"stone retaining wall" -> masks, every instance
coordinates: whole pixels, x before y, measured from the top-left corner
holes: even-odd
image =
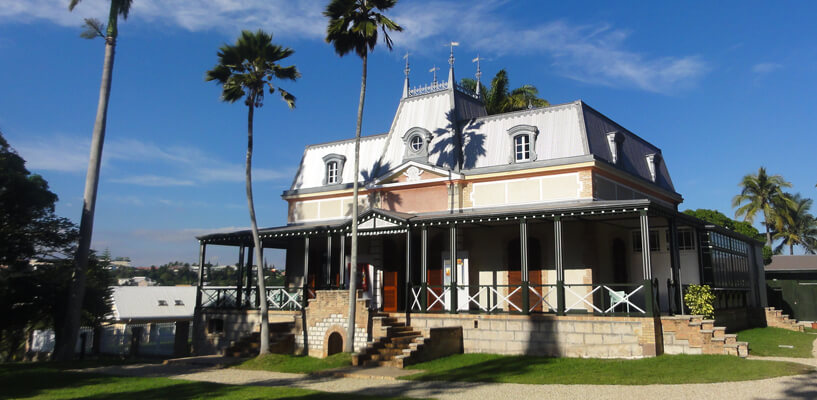
[[[199,323],[193,325],[199,327],[198,332],[194,332],[194,350],[197,355],[219,354],[233,343],[254,332],[259,331],[261,315],[257,310],[214,310],[208,309],[195,316]],[[269,322],[293,322],[300,317],[301,311],[269,311]],[[221,332],[208,332],[208,327],[211,320],[223,320],[223,328]]]
[[[411,314],[410,320],[411,326],[429,336],[431,328],[444,327],[462,327],[464,353],[522,354],[547,356],[578,357],[620,358],[655,356],[660,345],[656,344],[655,320],[651,318],[627,317],[579,316],[468,315],[459,314]],[[403,314],[394,314],[392,316],[404,319]]]

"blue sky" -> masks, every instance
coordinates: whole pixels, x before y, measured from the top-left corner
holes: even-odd
[[[815,126],[811,121],[817,102],[817,29],[813,23],[817,2],[718,2],[586,2],[582,3],[523,1],[403,1],[389,14],[407,30],[394,36],[395,50],[390,54],[382,45],[371,55],[363,134],[387,132],[402,90],[404,52],[411,52],[412,83],[429,83],[431,65],[447,67],[448,41],[457,40],[455,75],[472,77],[476,67],[469,61],[480,53],[485,82],[500,68],[507,68],[513,86],[533,83],[552,104],[580,99],[661,148],[678,192],[686,198],[681,208],[714,208],[732,216],[731,200],[741,177],[762,165],[792,182],[796,192],[815,198]],[[172,260],[195,261],[197,233],[249,227],[243,183],[243,163],[246,146],[246,107],[219,102],[219,88],[203,80],[204,72],[215,64],[217,47],[234,40],[240,30],[262,28],[274,33],[274,41],[297,51],[290,59],[300,70],[304,78],[281,85],[298,97],[295,111],[271,97],[256,115],[255,195],[259,226],[274,226],[286,223],[286,204],[279,196],[289,186],[305,145],[353,137],[360,79],[360,60],[354,57],[338,58],[323,40],[325,21],[321,14],[326,1],[246,0],[135,0],[129,19],[120,25],[93,247],[132,258],[136,265],[160,264]],[[36,173],[42,174],[60,197],[57,213],[79,220],[90,138],[98,96],[103,50],[103,41],[78,38],[83,16],[106,17],[106,0],[83,0],[72,14],[67,11],[68,0],[0,0],[0,129]],[[235,263],[236,252],[212,249],[209,259],[221,263]],[[271,262],[282,265],[280,252],[268,255]]]

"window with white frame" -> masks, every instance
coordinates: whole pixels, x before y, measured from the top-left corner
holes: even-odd
[[[342,184],[342,179],[343,169],[346,157],[338,154],[330,154],[323,157],[323,159],[325,166],[324,185]]]
[[[331,161],[326,164],[327,172],[326,170],[326,176],[327,184],[334,184],[338,183],[338,161]]]
[[[528,135],[519,135],[514,138],[515,160],[517,162],[530,160],[530,139]]]
[[[660,248],[658,232],[655,230],[649,230],[649,246],[651,252],[655,251],[659,251]],[[636,252],[641,252],[642,250],[641,231],[632,231],[633,251]]]
[[[413,152],[418,152],[423,148],[424,142],[423,138],[422,136],[418,134],[411,137],[410,142],[410,147]]]
[[[680,251],[693,250],[695,249],[694,238],[693,233],[691,229],[678,229],[678,248]],[[668,229],[666,232],[666,248],[669,252],[670,240],[670,232]]]
[[[535,150],[536,144],[536,140],[538,133],[538,128],[530,125],[518,125],[507,130],[511,140],[511,154],[509,162],[512,163],[516,163],[532,161],[536,160],[536,154]]]

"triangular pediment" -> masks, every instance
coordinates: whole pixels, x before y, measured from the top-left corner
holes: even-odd
[[[460,179],[461,175],[452,171],[414,161],[408,161],[389,171],[374,181],[374,185],[404,184],[419,183],[424,181],[428,181],[446,179]]]
[[[361,214],[358,221],[358,229],[363,230],[371,230],[392,228],[401,226],[406,223],[406,219],[399,215],[379,209],[370,209]]]

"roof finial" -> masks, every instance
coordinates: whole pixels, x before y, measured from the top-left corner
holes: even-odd
[[[409,91],[409,74],[410,70],[409,65],[409,54],[407,51],[406,54],[402,57],[406,60],[405,71],[405,76],[403,92],[403,98],[404,98],[408,97]]]
[[[436,85],[437,81],[437,77],[436,72],[440,69],[435,65],[428,71],[433,73],[433,84]]]
[[[409,57],[410,53],[408,52],[407,51],[403,57],[405,60],[405,70],[404,70],[406,78],[410,77],[409,76],[410,69],[409,64]]]
[[[455,57],[454,59],[453,49],[455,46],[459,46],[459,42],[452,41],[448,44],[450,47],[450,52],[449,63],[451,69],[452,67],[453,69]]]
[[[478,97],[480,97],[481,87],[481,75],[482,75],[480,67],[480,61],[483,60],[478,53],[477,57],[472,60],[472,62],[476,62],[477,66],[477,70],[475,76],[476,76],[476,80],[475,93]]]

